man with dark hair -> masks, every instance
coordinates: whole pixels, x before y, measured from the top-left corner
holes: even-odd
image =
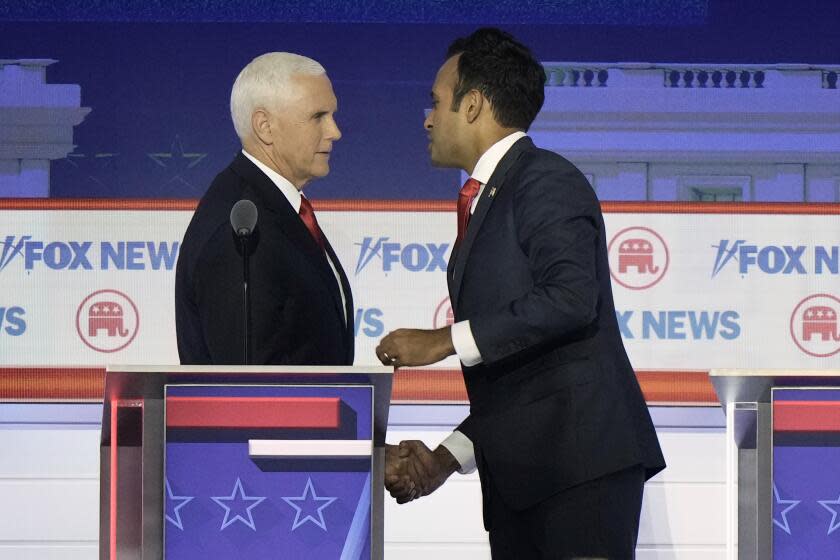
[[[418,441],[405,441],[389,455],[385,484],[400,503],[433,492],[456,470],[464,473],[478,467],[482,490],[485,522],[494,559],[607,557],[628,559],[634,555],[644,482],[665,466],[648,410],[621,340],[611,290],[604,223],[597,198],[581,172],[558,154],[537,148],[525,133],[543,104],[545,72],[526,47],[501,30],[482,29],[453,43],[432,87],[432,109],[425,121],[433,165],[460,168],[471,176],[458,195],[458,233],[446,274],[456,323],[437,330],[398,329],[381,340],[376,353],[383,363],[398,366],[424,366],[456,353],[462,363],[470,404],[470,414],[434,452]]]

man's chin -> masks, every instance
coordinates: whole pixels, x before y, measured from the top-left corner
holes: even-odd
[[[433,152],[430,152],[430,159],[432,167],[446,168],[450,168],[455,166],[454,164],[446,160],[441,158]]]

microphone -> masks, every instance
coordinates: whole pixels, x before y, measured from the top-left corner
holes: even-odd
[[[258,220],[258,212],[256,207],[253,202],[247,199],[242,199],[235,203],[230,213],[230,222],[233,229],[237,236],[242,237],[248,237],[253,232]]]
[[[230,214],[230,222],[234,232],[238,238],[243,259],[243,282],[242,286],[243,304],[243,365],[249,365],[250,355],[250,308],[249,271],[249,254],[248,241],[256,226],[258,218],[258,211],[253,202],[247,199],[241,199],[233,205]]]

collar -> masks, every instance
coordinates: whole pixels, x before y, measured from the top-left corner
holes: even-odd
[[[258,167],[274,184],[282,193],[292,207],[295,213],[299,213],[301,204],[301,192],[289,181],[250,154],[244,149],[242,149],[242,154]]]
[[[491,146],[478,160],[471,176],[483,185],[487,183],[501,160],[513,145],[518,140],[526,136],[526,132],[517,131],[501,139]]]

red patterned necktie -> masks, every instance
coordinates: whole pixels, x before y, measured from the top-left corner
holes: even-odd
[[[472,204],[474,198],[478,192],[481,186],[480,182],[473,178],[469,178],[460,190],[457,205],[457,223],[458,227],[457,232],[456,245],[460,244],[463,239],[471,215],[470,211]]]
[[[323,251],[325,249],[325,243],[323,234],[319,226],[313,209],[311,204],[306,197],[301,196],[301,203],[299,213],[299,215],[315,241]]]

